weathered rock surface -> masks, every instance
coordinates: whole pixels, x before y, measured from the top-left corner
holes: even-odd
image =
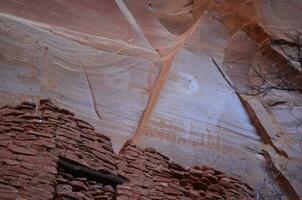
[[[174,163],[169,162],[169,158],[159,153],[154,148],[147,148],[143,151],[129,142],[124,146],[119,155],[113,153],[110,139],[106,136],[95,132],[93,126],[86,122],[74,117],[73,113],[57,107],[48,100],[41,100],[37,108],[34,104],[25,102],[15,107],[6,106],[0,109],[0,192],[0,199],[87,199],[102,199],[106,200],[115,199],[232,199],[254,199],[254,192],[252,188],[236,179],[228,176],[222,172],[206,166],[186,169]]]
[[[253,68],[259,68],[266,72],[272,66],[273,70],[278,69],[278,75],[286,73],[286,80],[294,80],[301,89],[302,77],[297,45],[302,25],[301,20],[301,10],[302,4],[300,0],[261,1],[257,0],[150,0],[146,1],[128,0],[92,0],[88,2],[77,0],[58,0],[41,2],[36,0],[0,0],[0,105],[16,105],[25,100],[38,103],[41,98],[49,98],[58,105],[73,111],[77,116],[92,123],[97,131],[112,138],[113,149],[117,153],[129,139],[142,148],[150,146],[169,156],[172,160],[187,166],[208,164],[231,175],[239,176],[257,191],[257,198],[273,199],[277,196],[284,198],[289,196],[284,187],[277,182],[267,166],[263,151],[268,152],[278,170],[301,197],[302,192],[301,160],[302,156],[301,145],[301,114],[302,98],[298,91],[273,90],[246,98],[253,87],[262,85],[263,80],[259,79]],[[17,152],[23,151],[29,155],[39,152],[29,152],[17,144],[9,147]],[[81,122],[76,122],[80,127],[92,131],[91,127]],[[252,103],[259,106],[248,105]]]

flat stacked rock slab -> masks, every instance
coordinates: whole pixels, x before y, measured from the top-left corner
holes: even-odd
[[[207,166],[200,167],[196,166],[187,169],[177,164],[170,162],[169,158],[152,148],[140,149],[130,142],[126,143],[118,156],[113,151],[110,138],[96,132],[90,124],[75,117],[73,113],[57,107],[50,100],[41,100],[38,106],[29,102],[24,102],[14,107],[8,106],[0,108],[0,199],[84,199],[119,199],[201,199],[254,199],[253,189],[233,177],[228,177],[222,172]]]
[[[118,200],[127,199],[199,199],[205,199],[209,200],[224,199],[254,199],[253,191],[254,190],[247,185],[232,177],[228,177],[222,172],[207,166],[196,166],[186,169],[179,165],[169,161],[169,158],[156,151],[155,149],[149,148],[141,150],[131,143],[127,143],[120,153],[121,159],[118,165],[119,170],[119,174],[123,176],[130,181],[117,187]]]

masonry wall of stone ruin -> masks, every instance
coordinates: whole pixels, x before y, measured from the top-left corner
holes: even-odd
[[[171,162],[169,158],[152,148],[140,149],[130,142],[126,143],[119,154],[114,154],[110,138],[95,131],[93,126],[84,121],[76,118],[72,112],[58,107],[48,100],[41,100],[38,106],[27,101],[15,106],[5,106],[0,109],[0,199],[16,199],[20,200],[29,199],[74,199],[79,200],[100,199],[141,199],[145,200],[158,199],[205,199],[209,200],[228,199],[254,199],[254,192],[251,187],[237,179],[228,176],[224,173],[208,166],[195,166],[186,169],[178,164]]]
[[[179,185],[184,196],[195,199],[194,193],[211,189],[206,180],[203,190],[198,190],[201,181],[191,174],[188,167],[208,165],[251,186],[255,191],[255,198],[263,200],[298,200],[302,198],[302,0],[85,0],[0,0],[0,106],[11,105],[1,109],[1,149],[0,156],[1,186],[0,195],[13,199],[32,199],[29,195],[53,198],[56,193],[65,196],[79,195],[83,191],[92,195],[91,190],[108,196],[123,197],[117,192],[121,186],[128,199],[135,198],[130,196],[154,188],[160,199],[165,192],[158,192],[160,187],[171,190],[170,184]],[[147,147],[151,147],[170,158],[169,162],[163,161],[165,182],[157,187],[153,186],[157,179],[147,161],[150,155],[160,155]],[[176,178],[171,173],[172,161],[186,167]],[[152,186],[128,186],[139,177],[143,179],[140,183]],[[126,154],[128,148],[139,151],[138,155],[131,151]],[[45,100],[39,104],[41,99],[50,99],[56,106]],[[131,172],[135,177],[126,178]],[[67,109],[74,114],[55,106]]]

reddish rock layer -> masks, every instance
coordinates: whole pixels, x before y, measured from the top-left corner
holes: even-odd
[[[59,157],[62,157],[74,161],[92,169],[112,174],[117,174],[117,168],[114,162],[114,156],[110,139],[102,135],[95,132],[93,127],[85,122],[77,119],[68,110],[59,109],[48,101],[41,101],[38,109],[33,105],[28,103],[24,103],[14,107],[3,107],[1,110],[0,139],[0,159],[1,163],[0,180],[0,199],[52,199],[56,192],[56,185],[58,194],[62,194],[68,191],[69,186],[61,186],[60,174],[56,177],[58,173],[57,164]]]
[[[90,199],[107,200],[114,199],[115,195],[115,191],[113,187],[109,185],[104,185],[95,181],[88,180],[86,177],[74,177],[72,174],[68,173],[63,169],[59,167],[58,173],[57,176],[57,181],[55,197],[54,199],[58,200],[67,199]]]
[[[111,142],[109,138],[94,131],[94,127],[87,123],[74,117],[72,113],[64,109],[60,109],[47,100],[41,100],[39,106],[25,102],[14,107],[7,106],[0,109],[0,115],[0,199],[124,199],[253,199],[253,190],[247,185],[232,177],[228,177],[222,172],[206,166],[186,169],[176,164],[169,162],[169,158],[159,153],[155,149],[149,148],[141,150],[130,143],[126,144],[118,156],[113,153]],[[120,185],[112,184],[93,177],[91,173],[99,173],[125,181]],[[74,170],[61,164],[62,159],[75,166]],[[89,169],[90,176],[78,172],[82,168]]]
[[[228,177],[222,172],[207,166],[200,167],[196,166],[186,169],[177,164],[169,162],[169,158],[163,155],[152,148],[147,148],[143,151],[138,149],[135,145],[127,144],[120,153],[121,160],[118,165],[121,172],[130,182],[117,186],[118,199],[172,199],[209,199],[253,199],[253,190],[248,185],[240,183],[240,181],[232,177]]]

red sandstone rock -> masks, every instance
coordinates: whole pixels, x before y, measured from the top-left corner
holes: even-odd
[[[74,181],[70,181],[69,184],[70,185],[72,186],[73,191],[80,191],[82,190],[87,191],[88,189],[84,183],[80,181],[76,180],[72,180]]]
[[[54,199],[112,199],[116,194],[118,199],[182,199],[186,200],[193,199],[217,199],[227,196],[237,195],[249,199],[253,199],[244,185],[234,178],[228,178],[221,172],[209,167],[197,167],[186,169],[175,163],[169,163],[169,158],[150,148],[142,150],[131,144],[126,145],[119,155],[114,154],[111,145],[110,139],[95,132],[93,127],[86,122],[72,118],[61,121],[53,120],[69,114],[67,111],[63,112],[49,101],[40,101],[40,107],[46,106],[51,107],[52,111],[46,110],[34,113],[25,109],[21,120],[13,119],[4,119],[7,123],[5,127],[13,127],[0,135],[0,154],[1,160],[0,181],[8,185],[0,188],[0,190],[10,198],[14,198],[19,195],[30,199],[40,198],[47,199],[55,197]],[[104,185],[88,179],[92,177],[76,177],[78,174],[72,174],[57,166],[59,157],[67,159],[80,166],[84,166],[97,171],[113,175],[120,175],[126,178],[127,182],[114,188],[109,185]],[[41,118],[47,113],[52,113],[50,117]],[[32,123],[32,119],[41,121]],[[18,109],[24,109],[17,106]]]

